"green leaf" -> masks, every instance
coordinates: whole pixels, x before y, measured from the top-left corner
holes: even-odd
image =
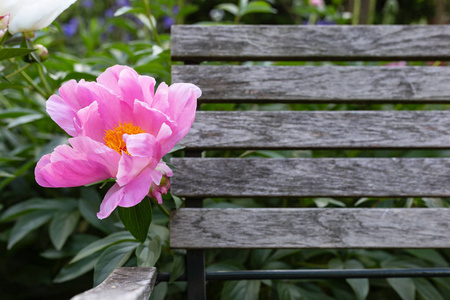
[[[0,61],[3,60],[15,57],[19,57],[24,56],[36,50],[32,49],[24,48],[2,48],[4,49],[0,49]]]
[[[34,114],[38,113],[37,111],[29,109],[16,107],[16,108],[7,109],[0,111],[0,119],[9,118],[14,118],[19,117],[25,115]]]
[[[358,300],[364,300],[368,296],[369,290],[369,280],[366,278],[363,278],[359,279],[346,279],[346,281],[352,288]],[[358,261],[356,260],[349,260],[344,263],[344,268],[347,269],[364,269],[364,265]]]
[[[78,203],[78,207],[81,214],[88,222],[91,225],[99,229],[108,234],[112,233],[117,231],[117,228],[114,224],[117,215],[111,215],[108,218],[101,220],[96,216],[96,212],[99,211],[101,200],[98,194],[94,189],[90,188],[83,188],[81,191],[81,197]]]
[[[427,261],[446,267],[448,266],[448,264],[444,257],[437,251],[433,249],[405,249],[404,251],[414,256],[424,260]]]
[[[275,13],[278,11],[277,10],[271,7],[271,5],[266,2],[262,1],[253,1],[249,3],[244,10],[242,16],[252,13]]]
[[[136,239],[142,243],[144,243],[146,239],[152,219],[152,206],[150,200],[146,196],[140,203],[132,207],[124,208],[126,207],[118,207],[119,216],[126,229],[130,231],[130,232]]]
[[[70,264],[74,263],[98,251],[116,244],[121,243],[128,241],[133,241],[135,240],[129,232],[125,231],[114,233],[102,239],[96,241],[90,244],[82,249],[78,253],[70,262]]]
[[[397,293],[403,300],[414,300],[415,298],[415,292],[416,288],[414,282],[411,278],[388,278],[386,279],[389,284]]]
[[[11,178],[15,177],[15,175],[2,170],[0,170],[0,177],[4,177]]]
[[[414,278],[413,280],[416,287],[418,293],[426,300],[445,300],[433,284],[425,278]]]
[[[12,128],[21,125],[33,122],[34,121],[44,118],[44,115],[42,114],[28,114],[30,115],[26,115],[16,118],[9,123],[7,127],[8,128]]]
[[[278,284],[277,282],[277,286],[278,300],[283,300],[302,299],[301,295],[301,291],[300,288],[293,284],[288,284],[280,282]]]
[[[80,276],[84,274],[93,269],[97,262],[101,254],[102,253],[95,253],[91,255],[80,260],[73,264],[68,264],[61,269],[57,276],[52,280],[56,283],[59,283],[71,280]]]
[[[317,207],[322,208],[327,206],[331,204],[342,207],[343,207],[347,206],[343,202],[330,198],[315,198],[314,201]]]
[[[175,253],[173,257],[173,262],[169,283],[171,283],[175,282],[175,280],[185,273],[185,256],[179,253]]]
[[[235,4],[229,3],[224,3],[216,6],[217,9],[221,9],[230,13],[235,16],[238,15],[239,11],[239,9]]]
[[[17,221],[12,229],[9,237],[8,242],[7,248],[10,249],[18,242],[27,235],[27,234],[48,222],[53,215],[55,211],[35,211],[37,212],[32,212],[22,217]]]
[[[65,243],[68,237],[70,236],[77,226],[80,215],[77,211],[70,212],[62,211],[55,214],[51,222],[50,221],[49,232],[50,238],[52,243],[57,250],[61,250]]]
[[[36,198],[32,198],[32,199],[19,203],[7,209],[0,217],[0,222],[4,222],[9,221],[22,215],[38,210],[46,210],[50,211],[61,210],[65,210],[69,211],[74,210],[77,206],[77,201],[69,198],[55,200]]]
[[[100,256],[95,266],[94,271],[94,286],[96,286],[105,280],[115,269],[124,265],[131,255],[135,249],[139,246],[139,242],[124,242],[112,246],[106,249]]]
[[[238,299],[255,300],[259,299],[259,293],[261,282],[260,280],[243,280],[239,281],[227,281],[224,285],[221,295],[221,300],[231,300]]]
[[[153,239],[148,241],[144,244],[138,245],[140,246],[136,249],[137,263],[138,267],[152,267],[155,265],[159,258],[161,253],[161,247],[162,249],[161,242],[159,236],[157,236]]]

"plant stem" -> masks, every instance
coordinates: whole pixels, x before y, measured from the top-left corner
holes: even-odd
[[[360,14],[361,4],[361,0],[354,0],[353,13],[352,25],[358,25],[359,23]]]
[[[22,71],[19,72],[29,84],[35,88],[37,92],[43,96],[44,98],[48,98],[47,95],[44,90],[41,89],[32,79],[26,72]]]
[[[35,64],[37,72],[38,72],[39,76],[41,79],[42,83],[43,83],[46,90],[48,94],[49,95],[53,94],[53,92],[46,78],[42,69],[42,66],[38,64]]]
[[[31,66],[31,64],[28,64],[24,66],[9,74],[4,77],[7,78],[7,79],[12,77],[21,72],[25,70]]]
[[[159,204],[155,198],[149,197],[160,210],[168,217],[170,217],[170,213],[160,204]]]
[[[160,47],[162,47],[162,45],[157,31],[155,26],[153,22],[151,11],[149,6],[147,2],[147,0],[142,0],[145,7],[146,13],[147,18],[149,19],[150,25],[152,29],[155,40]]]

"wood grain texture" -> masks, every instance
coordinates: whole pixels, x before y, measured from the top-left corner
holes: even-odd
[[[172,82],[189,82],[198,85],[202,90],[201,102],[278,102],[293,103],[326,102],[340,103],[363,102],[385,103],[390,102],[421,103],[450,103],[450,68],[442,67],[380,67],[330,66],[234,66],[187,65],[172,67]]]
[[[331,158],[309,159],[276,159],[254,158],[172,158],[171,163],[174,167],[174,175],[172,179],[172,193],[178,196],[193,197],[319,197],[323,196],[338,197],[427,197],[450,197],[450,159],[444,158]]]
[[[305,209],[195,209],[187,208],[171,212],[170,231],[170,244],[172,248],[446,248],[450,247],[450,209],[321,209],[317,208]]]
[[[96,287],[70,299],[73,300],[96,300],[100,299],[117,300],[135,300],[148,299],[150,296],[155,284],[157,273],[154,267],[149,268],[141,267],[122,267],[114,270],[114,271],[106,280]]]
[[[301,111],[224,111],[198,111],[193,126],[188,134],[179,144],[187,149],[311,149],[336,149],[369,148],[385,149],[394,148],[432,148],[441,149],[450,148],[450,111]]]
[[[172,47],[171,54],[173,60],[268,60],[450,60],[450,26],[414,26],[408,25],[378,26],[266,26],[262,25],[250,26],[243,25],[235,26],[185,26],[172,26],[171,39]]]

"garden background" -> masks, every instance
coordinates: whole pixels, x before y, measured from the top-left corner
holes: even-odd
[[[44,45],[49,51],[48,60],[42,53],[39,59],[33,56],[0,58],[0,299],[66,299],[99,283],[117,266],[156,266],[161,272],[172,272],[172,281],[184,272],[184,252],[170,250],[168,243],[168,217],[155,207],[149,234],[144,243],[138,242],[125,230],[116,213],[101,222],[96,216],[100,202],[108,188],[97,185],[80,188],[49,189],[40,187],[34,180],[34,168],[39,158],[67,140],[68,135],[52,121],[45,110],[45,101],[65,82],[71,79],[92,81],[107,68],[117,64],[128,65],[141,74],[155,77],[157,82],[170,83],[170,25],[177,24],[301,24],[311,26],[323,26],[334,24],[449,24],[450,4],[445,0],[348,0],[297,0],[237,1],[175,0],[171,1],[125,0],[78,0],[49,27],[36,33],[30,43]],[[250,281],[208,284],[208,296],[212,299],[422,299],[429,300],[450,299],[450,279],[399,278],[395,279],[370,279],[279,281]],[[318,268],[435,267],[449,266],[450,250],[275,250],[207,251],[207,270]],[[260,200],[248,199],[206,199],[205,207],[268,207],[285,206],[302,207],[355,206],[378,207],[449,207],[450,199],[431,198],[403,199],[341,199],[318,198],[297,200],[273,199]],[[215,156],[311,157],[340,156],[360,157],[381,156],[449,156],[449,151],[419,151],[415,150],[381,151],[354,150],[350,151],[263,151],[214,153]],[[439,105],[426,105],[283,104],[260,105],[250,104],[203,104],[202,110],[289,110],[432,109]],[[158,284],[151,299],[184,299],[185,283],[172,282]],[[183,205],[183,200],[169,194],[164,196],[165,209],[173,209]],[[3,46],[21,44],[30,47],[18,33]],[[405,62],[371,62],[371,65],[404,66]],[[446,67],[446,62],[433,61],[426,64]],[[166,157],[183,155],[182,149]],[[275,62],[259,62],[256,64],[282,64]],[[330,64],[316,62],[307,64]]]

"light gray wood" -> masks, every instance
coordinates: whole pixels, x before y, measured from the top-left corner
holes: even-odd
[[[170,234],[170,244],[172,248],[348,248],[450,248],[450,209],[340,209],[225,209],[197,209],[187,208],[171,212]]]
[[[446,158],[334,158],[300,159],[233,158],[172,158],[171,163],[174,167],[174,175],[172,179],[172,193],[178,196],[193,197],[317,197],[325,196],[338,197],[361,197],[365,196],[376,197],[450,197],[450,159]]]
[[[189,149],[320,149],[363,148],[432,148],[441,149],[450,148],[450,111],[301,111],[207,111],[198,111],[193,126],[188,134],[179,144]]]
[[[172,67],[172,82],[190,82],[199,86],[202,90],[201,102],[285,102],[289,103],[330,102],[336,103],[369,102],[381,103],[392,102],[417,103],[450,103],[450,68],[444,67],[399,67],[313,66],[234,66],[187,65]]]
[[[71,300],[97,300],[101,299],[116,300],[147,300],[150,296],[155,284],[157,274],[156,272],[156,268],[152,267],[147,268],[145,267],[122,267],[114,270],[114,272],[104,281],[96,287],[72,298]]]
[[[378,26],[266,26],[262,25],[252,26],[197,26],[174,26],[171,33],[172,51],[172,60],[310,60],[450,60],[450,26],[414,26],[408,25]]]

